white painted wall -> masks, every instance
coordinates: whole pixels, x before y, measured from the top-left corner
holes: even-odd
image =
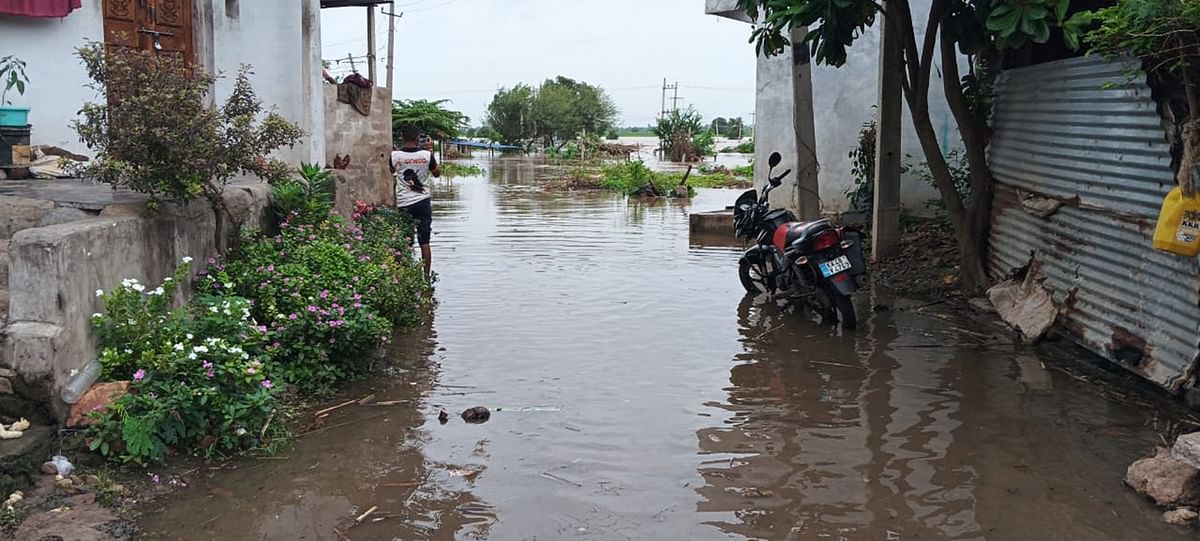
[[[280,158],[292,161],[324,162],[324,101],[320,76],[320,29],[319,0],[194,0],[199,23],[195,29],[196,48],[201,64],[228,76],[215,83],[215,98],[219,104],[229,95],[237,69],[243,63],[252,64],[255,73],[251,83],[264,104],[300,126],[309,134],[302,145],[278,153]],[[31,106],[32,144],[51,144],[87,154],[70,125],[83,103],[97,98],[95,92],[85,86],[89,81],[74,52],[86,39],[102,40],[103,22],[100,0],[90,0],[62,20],[0,16],[0,55],[14,54],[27,61],[30,84],[25,96],[9,97],[14,104]],[[238,16],[224,12],[227,5],[237,4]]]
[[[90,81],[74,51],[84,44],[85,38],[98,41],[102,39],[102,23],[101,1],[84,1],[82,8],[61,19],[46,19],[0,15],[0,56],[14,55],[26,61],[26,71],[30,81],[24,96],[15,95],[15,88],[7,97],[15,105],[32,107],[29,119],[33,127],[31,137],[33,144],[52,144],[83,153],[84,149],[70,123],[85,102],[94,99],[96,93],[84,86]]]
[[[874,117],[874,106],[877,102],[879,31],[870,27],[849,50],[847,62],[840,68],[812,65],[814,113],[816,132],[816,154],[820,165],[819,178],[823,212],[847,211],[848,203],[843,193],[853,184],[848,153],[856,144],[861,125]],[[758,74],[756,104],[756,162],[765,164],[765,158],[771,151],[779,150],[786,156],[795,139],[790,127],[792,109],[788,68],[790,56],[771,59],[757,58]],[[945,102],[939,70],[936,66],[931,77],[930,105],[932,121],[941,139],[955,141],[954,147],[961,147],[952,117]],[[905,175],[902,182],[901,201],[906,208],[917,213],[927,213],[926,203],[938,195],[934,189],[911,175]],[[905,161],[915,164],[924,160],[906,105],[904,120],[903,152],[911,157]],[[705,0],[706,12],[740,20],[745,14],[736,10],[736,0]],[[918,40],[922,38],[925,18],[932,0],[911,0]],[[773,195],[772,200],[779,206],[794,198],[793,194],[780,193],[778,199]],[[746,45],[747,55],[754,55],[753,45]],[[759,185],[764,179],[755,178]]]

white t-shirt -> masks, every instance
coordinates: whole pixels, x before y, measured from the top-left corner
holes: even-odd
[[[429,180],[432,176],[432,171],[437,165],[436,159],[431,151],[425,150],[404,149],[392,152],[390,160],[396,174],[395,193],[397,207],[406,207],[430,198]]]

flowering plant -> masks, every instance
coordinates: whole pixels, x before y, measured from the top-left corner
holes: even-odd
[[[110,293],[99,292],[108,313],[93,317],[101,347],[100,361],[108,378],[130,379],[130,391],[106,410],[90,414],[96,423],[89,431],[91,449],[126,462],[145,463],[162,461],[172,449],[185,445],[199,448],[206,456],[255,448],[265,445],[285,434],[282,422],[271,427],[280,388],[269,378],[268,331],[251,317],[251,302],[241,297],[199,295],[182,308],[171,310],[169,297],[180,280],[186,279],[188,266],[185,261],[161,287],[149,291],[135,280],[127,280]]]

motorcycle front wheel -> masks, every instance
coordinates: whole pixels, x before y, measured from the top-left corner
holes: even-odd
[[[740,282],[748,293],[756,295],[769,291],[767,283],[767,277],[762,275],[762,270],[758,265],[754,265],[744,259],[739,261],[739,268],[738,272]]]

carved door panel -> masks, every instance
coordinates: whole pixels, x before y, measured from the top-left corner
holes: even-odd
[[[192,0],[104,0],[104,42],[111,47],[131,47],[146,50],[152,50],[167,54],[181,54],[189,63],[194,63]]]

